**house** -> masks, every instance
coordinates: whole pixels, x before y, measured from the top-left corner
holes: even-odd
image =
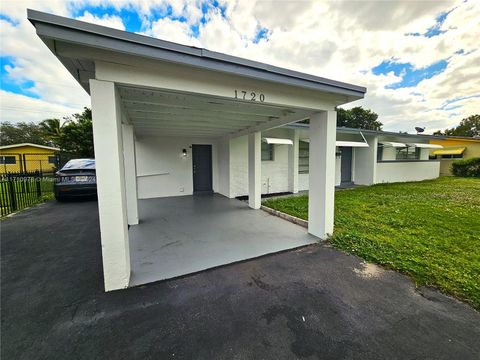
[[[474,138],[458,136],[438,136],[431,139],[429,143],[443,146],[443,149],[438,149],[431,151],[430,155],[434,158],[440,161],[440,176],[447,176],[452,175],[451,168],[452,163],[457,160],[474,158],[476,157],[480,157],[480,138]]]
[[[53,147],[28,143],[0,146],[0,174],[5,174],[11,172],[24,172],[39,171],[45,173],[53,172],[56,168],[57,164],[57,152],[61,149]]]
[[[424,135],[404,134],[381,131],[364,130],[340,127],[336,131],[335,172],[335,186],[366,185],[389,182],[395,182],[418,181],[437,178],[439,174],[440,164],[439,160],[429,158],[429,151],[441,149],[441,145],[428,143],[434,136]],[[309,190],[310,142],[308,124],[297,123],[262,132],[262,154],[261,169],[262,195]],[[236,197],[245,196],[248,192],[246,173],[247,137],[239,137],[232,140],[230,146],[232,170],[234,180],[232,184],[231,195]],[[297,169],[294,173],[299,179],[293,183],[297,186],[292,187],[292,182],[289,176],[289,162]],[[290,156],[295,156],[295,161],[289,160]]]
[[[325,238],[333,232],[336,135],[336,107],[363,97],[366,91],[363,87],[318,77],[202,49],[178,44],[44,13],[28,10],[28,17],[40,38],[91,97],[97,180],[98,201],[105,291],[109,291],[182,275],[229,263],[309,244]],[[299,187],[299,148],[264,138],[267,130],[293,133],[293,143],[298,144],[297,133],[280,127],[308,119],[310,124],[308,131],[309,145],[308,176],[310,202],[308,231],[260,211],[262,187],[262,170],[270,165],[261,159],[273,158],[268,145],[277,145],[286,158],[280,166],[288,175],[280,184],[295,192]],[[240,186],[248,195],[248,205],[234,199]]]

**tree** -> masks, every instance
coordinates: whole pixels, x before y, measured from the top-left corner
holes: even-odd
[[[446,129],[445,132],[438,131],[434,133],[440,135],[457,136],[476,137],[480,136],[480,114],[475,114],[461,120],[460,124],[456,127],[450,129]]]
[[[62,123],[59,119],[54,118],[48,119],[42,121],[39,126],[43,132],[45,137],[46,138],[56,145],[59,145],[60,139],[63,134],[63,127],[71,120],[67,119]]]
[[[61,136],[59,138],[59,145],[62,150],[78,157],[94,158],[93,134],[91,114],[91,110],[85,107],[83,113],[71,115],[74,118],[67,118],[67,123],[62,128]]]
[[[346,127],[362,129],[371,130],[382,130],[383,124],[377,120],[379,115],[368,109],[364,109],[361,107],[354,107],[354,108],[347,110],[341,108],[337,108],[337,126],[342,127]]]
[[[28,123],[24,122],[13,124],[9,122],[4,122],[0,124],[0,145],[10,145],[22,143],[31,143],[41,145],[50,145],[49,140],[45,137],[43,132],[41,128],[36,124],[32,122]]]

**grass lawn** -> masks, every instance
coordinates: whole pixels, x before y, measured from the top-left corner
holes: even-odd
[[[41,197],[36,197],[36,184],[33,182],[29,182],[29,187],[23,187],[20,182],[15,182],[14,187],[16,202],[16,208],[13,212],[10,207],[11,205],[10,190],[6,180],[1,181],[0,186],[0,217],[2,217],[29,207],[36,204],[51,200],[54,198],[53,187],[53,178],[42,178],[40,181]]]
[[[357,255],[366,260],[393,268],[411,276],[418,285],[434,286],[447,293],[470,302],[475,308],[480,309],[480,178],[464,178],[444,177],[435,180],[411,183],[384,184],[339,191],[335,195],[335,230],[330,242],[338,249]],[[308,196],[302,196],[267,200],[262,205],[308,220]]]

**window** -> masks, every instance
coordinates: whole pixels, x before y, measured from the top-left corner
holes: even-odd
[[[0,156],[0,164],[16,164],[16,157],[14,156]]]
[[[396,158],[396,160],[419,160],[420,158],[420,148],[412,147],[408,146],[410,147],[406,147],[397,149]]]
[[[377,151],[377,161],[381,161],[383,158],[383,146],[379,145],[378,144]]]
[[[299,141],[299,173],[302,174],[308,174],[309,172],[309,142]]]
[[[48,163],[51,164],[56,164],[57,162],[57,157],[55,156],[48,156]]]
[[[463,158],[463,154],[443,154],[445,155],[441,155],[441,159],[459,159]]]
[[[272,144],[268,144],[264,142],[262,142],[261,145],[261,160],[264,161],[273,161],[274,159],[274,145]]]

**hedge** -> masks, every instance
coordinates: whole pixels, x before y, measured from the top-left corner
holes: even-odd
[[[467,177],[480,177],[480,157],[476,158],[471,158],[469,159],[456,161],[452,163],[451,169],[454,176]]]

